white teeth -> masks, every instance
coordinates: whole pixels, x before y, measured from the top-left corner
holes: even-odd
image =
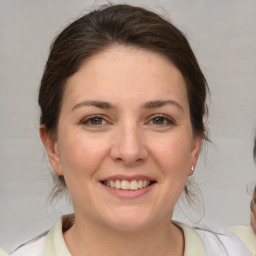
[[[136,190],[147,187],[150,183],[150,181],[148,180],[134,180],[130,181],[124,180],[112,180],[108,181],[105,181],[104,184],[109,187],[118,189],[127,190]]]
[[[130,182],[130,190],[137,190],[138,188],[138,184],[136,180],[134,180]]]
[[[116,180],[115,183],[115,187],[116,189],[120,189],[121,187],[121,182],[118,180]]]
[[[123,180],[121,182],[121,189],[126,190],[128,190],[130,188],[129,181]]]
[[[111,180],[110,181],[110,187],[114,188],[115,186],[115,182]]]
[[[139,180],[138,183],[138,187],[139,189],[143,187],[143,183],[142,180]]]

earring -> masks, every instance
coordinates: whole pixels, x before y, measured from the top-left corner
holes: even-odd
[[[193,173],[194,171],[194,167],[192,165],[191,170]]]

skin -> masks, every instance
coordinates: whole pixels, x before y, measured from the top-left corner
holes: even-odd
[[[79,71],[69,78],[67,82],[61,108],[57,132],[54,140],[42,125],[40,129],[41,138],[45,146],[52,166],[57,175],[64,175],[73,202],[76,220],[74,225],[63,236],[72,255],[104,255],[148,255],[184,255],[184,240],[182,232],[178,227],[171,223],[173,208],[184,188],[188,176],[192,174],[191,167],[195,166],[199,155],[202,137],[193,135],[185,82],[179,70],[167,59],[163,56],[146,50],[120,46],[114,46],[99,53],[84,62]],[[100,181],[114,175],[122,175],[129,177],[136,175],[147,176],[155,182],[146,193],[137,197],[123,198],[110,192]],[[108,104],[96,104],[95,101]],[[158,105],[159,101],[166,103]]]
[[[251,212],[251,226],[254,232],[255,234],[256,232],[256,216],[255,212]]]
[[[254,232],[256,233],[256,203],[254,199],[251,204],[251,219],[250,217],[251,221],[251,226]],[[255,195],[254,196],[255,198]]]

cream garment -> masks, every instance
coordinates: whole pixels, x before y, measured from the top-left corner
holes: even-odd
[[[230,227],[230,230],[238,236],[244,243],[252,254],[254,256],[256,256],[256,235],[251,227],[245,226],[233,226],[235,227]]]
[[[0,256],[8,256],[8,255],[5,251],[0,248]]]
[[[185,239],[185,251],[184,256],[252,256],[247,249],[243,246],[241,242],[233,241],[233,238],[223,235],[218,235],[212,232],[193,228],[181,223],[175,222],[176,225],[180,227],[183,231]],[[54,227],[50,230],[48,234],[43,236],[35,241],[27,243],[11,254],[9,256],[72,256],[69,251],[66,245],[64,240],[62,231],[63,225],[69,221],[70,215],[66,215],[61,218]]]

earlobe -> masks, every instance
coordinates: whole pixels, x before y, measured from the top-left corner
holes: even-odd
[[[194,167],[193,164],[189,170],[188,175],[189,176],[193,175],[194,171]]]
[[[201,148],[201,146],[203,138],[201,135],[199,135],[194,138],[194,140],[193,145],[191,153],[191,163],[190,168],[188,172],[188,176],[191,176],[193,173],[195,169],[197,162],[198,159],[200,154]]]
[[[47,130],[44,125],[41,125],[39,130],[41,139],[47,152],[48,158],[54,171],[57,175],[63,175],[63,174],[60,161],[58,149],[57,145],[57,141],[54,139],[52,137]]]

